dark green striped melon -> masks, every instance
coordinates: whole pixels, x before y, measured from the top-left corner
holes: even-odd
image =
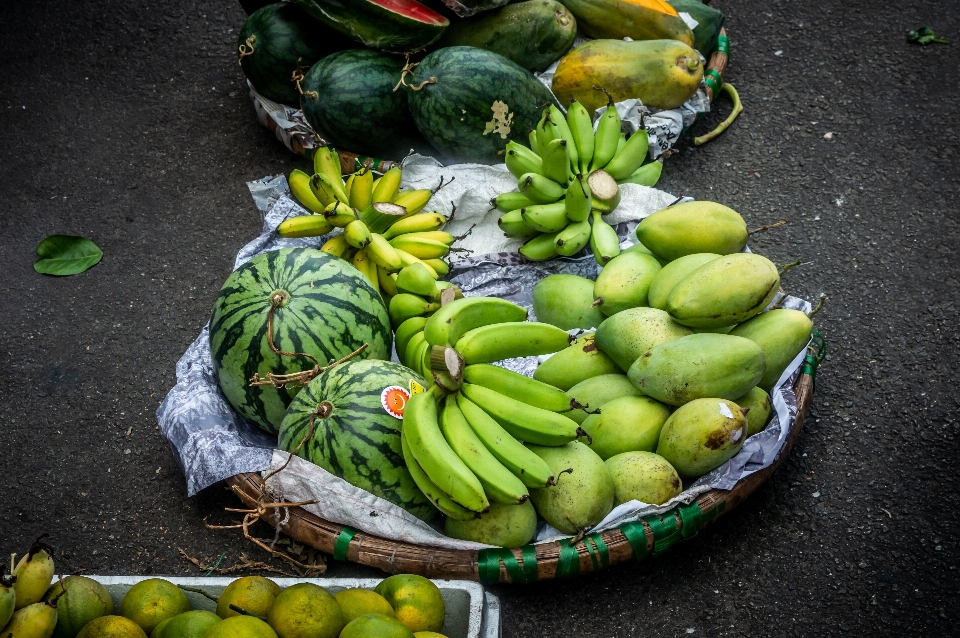
[[[416,485],[407,469],[402,455],[400,437],[402,420],[387,413],[381,398],[384,390],[392,386],[409,389],[411,380],[425,386],[424,380],[410,369],[390,361],[352,360],[326,371],[308,384],[292,401],[280,426],[279,447],[292,453],[310,433],[310,416],[317,411],[312,434],[297,454],[355,486],[393,503],[426,521],[437,512]]]
[[[414,87],[422,85],[420,90],[408,89],[408,100],[411,113],[418,128],[427,140],[439,151],[456,159],[473,161],[502,162],[506,143],[512,140],[526,144],[529,132],[537,126],[544,105],[557,102],[551,92],[532,73],[497,53],[468,46],[453,46],[439,49],[426,56],[407,82]]]
[[[298,105],[300,96],[292,75],[299,68],[304,72],[324,56],[353,45],[350,40],[313,18],[299,7],[286,2],[267,5],[257,10],[247,19],[240,31],[238,41],[241,68],[257,92],[271,100],[288,105]]]
[[[271,385],[253,386],[248,382],[256,373],[262,378],[268,373],[287,374],[311,369],[315,364],[305,356],[280,356],[269,348],[267,334],[268,313],[275,293],[279,302],[273,316],[273,343],[282,352],[311,354],[323,365],[343,357],[367,343],[367,348],[358,358],[389,359],[392,337],[387,311],[379,294],[359,271],[345,261],[318,250],[295,248],[267,252],[253,258],[231,274],[223,286],[214,307],[209,329],[212,360],[220,387],[230,404],[243,416],[269,433],[277,433],[287,407],[302,386],[294,384],[278,389]]]
[[[395,90],[405,63],[403,58],[368,49],[352,49],[338,52],[326,57],[311,68],[301,85],[304,91],[299,103],[307,120],[333,146],[364,154],[384,156],[396,147],[399,139],[409,137],[416,129],[407,107],[407,91]]]

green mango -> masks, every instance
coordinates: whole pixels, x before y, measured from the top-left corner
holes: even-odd
[[[648,302],[650,307],[665,310],[668,295],[678,283],[695,270],[708,262],[721,256],[714,253],[696,253],[676,259],[664,266],[662,270],[657,273],[651,283],[648,292]]]
[[[639,252],[623,252],[605,265],[598,276],[594,286],[595,301],[604,315],[609,316],[629,308],[647,306],[647,293],[653,278],[661,269],[659,262],[652,256]]]
[[[102,584],[90,578],[79,575],[70,575],[57,582],[50,586],[42,598],[44,602],[57,599],[57,623],[53,638],[73,638],[87,623],[96,618],[114,613],[114,605],[110,594]]]
[[[715,202],[694,201],[674,205],[656,212],[641,220],[636,230],[637,238],[657,255],[672,260],[695,253],[713,253],[724,255],[740,252],[747,243],[748,231],[745,221],[736,211]]]
[[[465,521],[461,521],[446,517],[444,529],[446,535],[452,538],[477,542],[508,548],[520,547],[529,543],[535,535],[537,522],[537,514],[531,502],[527,501],[518,505],[491,503],[489,511],[482,514],[478,518]]]
[[[765,390],[770,391],[793,359],[804,349],[809,341],[813,326],[811,319],[803,312],[787,309],[776,309],[763,313],[735,327],[729,334],[746,338],[756,343],[764,353],[766,360],[766,371],[758,385]]]
[[[748,392],[734,401],[739,406],[746,411],[746,417],[748,422],[747,435],[749,437],[763,430],[769,421],[772,413],[772,404],[769,394],[760,387],[754,387]]]
[[[682,493],[682,482],[677,472],[667,460],[655,453],[642,451],[633,451],[620,454],[605,460],[605,465],[613,481],[615,489],[615,506],[634,500],[649,504],[659,505]]]
[[[611,358],[624,372],[628,371],[636,359],[656,345],[691,334],[691,329],[674,322],[666,312],[653,308],[631,308],[618,313],[606,319],[598,328],[596,334],[596,341],[599,348]]]
[[[537,367],[533,375],[534,379],[566,391],[587,379],[601,375],[612,374],[622,372],[611,358],[600,350],[595,342],[595,333],[584,334],[566,348],[551,356]]]
[[[649,397],[641,396],[625,396],[604,403],[601,414],[591,414],[582,422],[582,429],[589,435],[578,439],[588,445],[604,460],[621,453],[633,451],[646,451],[651,452],[656,449],[660,431],[671,411],[667,406]]]
[[[605,374],[589,378],[570,388],[567,392],[579,403],[592,413],[602,408],[607,403],[615,399],[626,396],[642,396],[641,392],[634,386],[625,374]],[[588,414],[584,409],[576,409],[562,413],[582,425]]]
[[[720,334],[705,333],[686,336],[656,346],[637,359],[628,372],[629,379],[642,393],[668,404],[678,406],[700,398],[715,397],[732,400],[742,396],[763,377],[765,365],[763,352],[757,344],[745,338]]]
[[[701,266],[681,280],[668,295],[665,309],[675,321],[688,326],[702,328],[719,328],[742,322],[761,312],[776,296],[780,283],[777,267],[767,258],[751,253],[738,253],[717,258]]]
[[[564,534],[575,534],[593,527],[598,523],[612,510],[615,496],[615,488],[602,459],[585,444],[574,441],[558,447],[527,445],[530,449],[546,462],[557,479],[557,484],[549,487],[530,489],[530,499],[537,512],[551,525]]]
[[[594,281],[579,276],[567,274],[554,274],[544,278],[535,285],[533,292],[533,309],[538,321],[550,324],[565,330],[577,328],[591,329],[598,327],[605,318],[598,307],[593,305]]]
[[[201,638],[209,627],[223,620],[214,612],[203,610],[193,610],[176,615],[164,622],[163,627],[158,626],[149,638]]]
[[[747,420],[739,406],[732,402],[717,398],[702,398],[690,402],[677,409],[664,424],[656,453],[666,459],[677,471],[681,477],[692,478],[701,476],[717,468],[735,455],[741,448],[747,437]]]
[[[670,261],[658,256],[640,242],[639,242],[623,250],[624,253],[631,252],[636,252],[649,255],[655,258],[662,267],[666,266]]]
[[[15,611],[7,625],[0,630],[0,635],[4,638],[48,638],[53,635],[57,622],[57,608],[45,602],[36,602],[24,606]]]

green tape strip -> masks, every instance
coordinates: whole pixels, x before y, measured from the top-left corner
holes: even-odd
[[[725,54],[729,55],[729,38],[725,35],[720,35],[718,39],[717,50]]]
[[[618,528],[624,535],[632,547],[635,559],[639,562],[646,558],[649,553],[647,546],[646,530],[641,522],[629,522],[621,525]]]
[[[338,535],[336,539],[333,554],[333,558],[336,560],[347,560],[348,556],[349,544],[356,534],[357,531],[349,527],[344,527]]]
[[[500,556],[504,550],[498,549],[484,549],[478,551],[478,573],[481,583],[488,585],[494,584],[498,584],[500,579]]]
[[[478,551],[478,571],[481,582],[485,584],[496,584],[500,582],[500,567],[502,562],[513,583],[526,583],[535,582],[538,578],[536,552],[535,547],[531,545],[521,547],[522,566],[510,549],[486,549]]]
[[[722,88],[723,80],[721,74],[715,69],[707,69],[704,75],[704,83],[710,85],[715,94],[721,86]]]
[[[682,539],[680,532],[676,525],[676,517],[672,510],[663,515],[663,518],[655,516],[649,517],[643,520],[649,525],[654,536],[654,544],[653,555],[656,556],[662,553],[674,544]]]
[[[699,505],[695,502],[688,505],[678,505],[676,509],[681,521],[681,525],[680,534],[683,539],[687,539],[696,536],[702,524],[703,515]]]
[[[592,560],[594,571],[606,569],[609,565],[609,550],[599,533],[594,533],[589,535],[584,539],[584,543]]]
[[[558,579],[567,578],[578,575],[580,570],[580,557],[575,545],[565,540],[559,541],[560,549],[555,576]]]

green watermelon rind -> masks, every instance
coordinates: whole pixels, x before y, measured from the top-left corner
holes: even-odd
[[[271,385],[253,386],[248,383],[255,373],[263,377],[268,373],[287,374],[311,369],[315,364],[306,357],[279,356],[269,349],[266,332],[271,293],[281,288],[290,294],[289,302],[274,312],[274,345],[282,351],[311,353],[323,365],[347,355],[366,343],[368,347],[357,357],[388,360],[391,351],[392,337],[387,311],[379,294],[362,274],[347,262],[315,249],[291,248],[267,252],[253,258],[232,273],[223,286],[214,305],[209,331],[213,367],[221,390],[233,408],[245,418],[269,433],[276,434],[287,407],[302,387],[295,384],[279,389]]]
[[[423,49],[439,39],[449,24],[449,20],[425,6],[415,3],[417,10],[423,12],[423,20],[403,15],[369,0],[292,0],[311,15],[334,29],[367,46],[395,53],[406,53]]]
[[[421,519],[429,520],[436,515],[436,510],[416,485],[404,462],[400,440],[402,421],[388,414],[381,401],[381,394],[386,387],[397,386],[408,389],[412,380],[424,386],[424,380],[410,369],[390,361],[352,360],[325,372],[309,383],[290,404],[279,431],[279,448],[292,453],[308,434],[310,416],[323,401],[329,402],[334,408],[327,419],[315,418],[313,436],[297,451],[298,455],[351,484],[399,506]]]

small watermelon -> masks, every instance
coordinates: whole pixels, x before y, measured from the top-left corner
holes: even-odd
[[[304,73],[316,62],[328,54],[352,46],[352,41],[316,20],[300,8],[287,2],[268,5],[256,10],[246,21],[240,31],[238,41],[240,67],[258,93],[271,100],[289,105],[298,105],[300,96],[293,78],[293,73],[299,70]]]
[[[253,375],[296,373],[314,368],[315,363],[305,356],[279,356],[269,348],[267,330],[268,316],[275,294],[279,302],[273,316],[273,344],[282,352],[311,354],[323,365],[346,356],[364,344],[368,345],[358,358],[389,359],[392,337],[387,311],[381,297],[360,272],[347,262],[318,250],[296,248],[266,252],[250,260],[231,274],[223,286],[214,307],[209,330],[212,359],[220,387],[230,404],[243,416],[268,432],[276,434],[287,407],[302,386],[293,383],[278,389],[271,385],[250,386]]]
[[[336,30],[369,47],[396,53],[412,52],[423,48],[437,40],[449,24],[447,18],[414,0],[292,0],[314,17]]]
[[[425,386],[424,380],[410,369],[389,361],[351,360],[326,371],[309,383],[292,401],[282,422],[279,433],[279,447],[290,452],[294,451],[309,433],[310,416],[315,413],[313,433],[297,454],[355,486],[398,505],[419,518],[429,520],[437,512],[414,482],[403,460],[400,440],[402,409],[413,382]]]

